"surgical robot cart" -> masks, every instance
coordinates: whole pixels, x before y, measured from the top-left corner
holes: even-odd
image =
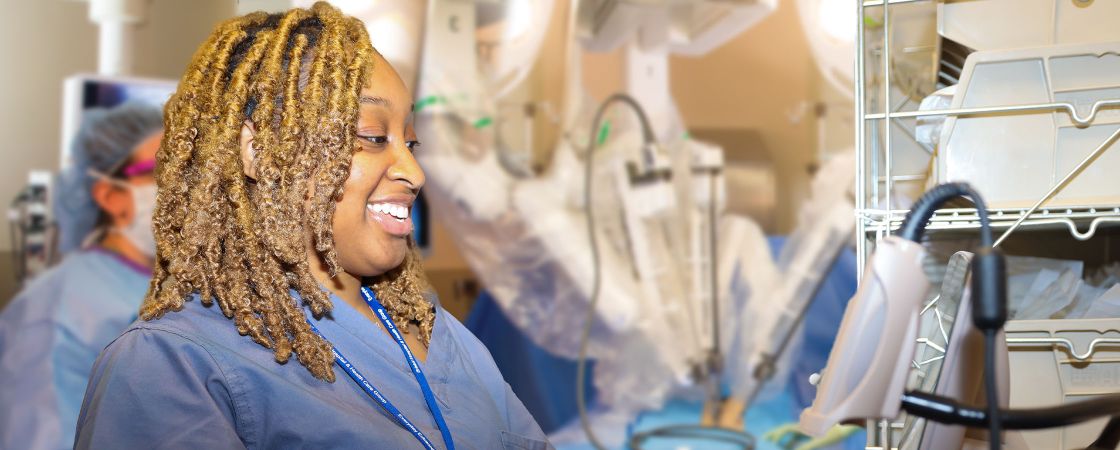
[[[803,224],[777,262],[771,261],[761,228],[747,219],[723,215],[722,150],[687,137],[668,89],[668,54],[704,54],[755,23],[775,9],[776,1],[667,2],[584,1],[570,10],[563,101],[551,103],[519,98],[526,62],[534,59],[541,40],[532,32],[545,26],[508,28],[508,16],[518,15],[540,22],[553,2],[526,2],[520,9],[448,0],[433,3],[429,9],[418,108],[433,150],[420,155],[429,175],[430,200],[459,231],[458,245],[497,302],[520,328],[532,330],[531,338],[549,351],[575,359],[584,353],[596,358],[595,383],[611,383],[599,401],[631,418],[639,411],[658,408],[675,391],[721,372],[720,349],[735,341],[753,342],[726,367],[733,397],[748,404],[770,376],[756,377],[753,373],[771,373],[828,263],[848,241],[854,224],[851,219],[852,151],[843,151],[822,169],[798,222]],[[623,50],[627,102],[644,119],[635,127],[628,110],[613,107],[599,124],[586,123],[595,111],[583,92],[578,75],[580,51]],[[550,131],[516,113],[545,115],[559,131],[545,171],[528,165],[532,137]],[[750,284],[749,292],[774,294],[748,299],[749,310],[728,311],[728,285]],[[592,323],[590,344],[582,346],[577,332],[586,323]],[[737,266],[770,272],[763,274],[734,273]],[[592,178],[599,187],[595,196],[584,196]],[[482,195],[492,191],[512,192],[507,198]],[[478,23],[478,30],[444,25]],[[589,174],[582,169],[590,160],[597,169]],[[595,215],[591,233],[587,231],[592,209]],[[461,176],[466,165],[473,177]],[[603,423],[601,414],[588,422]],[[601,300],[586,308],[589,299]],[[590,310],[591,322],[582,322]]]

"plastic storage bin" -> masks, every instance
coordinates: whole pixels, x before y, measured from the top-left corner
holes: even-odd
[[[939,15],[938,27],[941,35],[976,50],[991,50],[1080,43],[1094,43],[1120,40],[1120,28],[1113,26],[1114,18],[1120,16],[1120,2],[1113,0],[984,0],[980,1],[957,1],[937,2]]]
[[[1073,320],[1049,320],[1009,321],[1005,328],[1009,344],[1009,360],[1011,372],[1010,395],[1012,408],[1027,408],[1052,406],[1084,400],[1099,395],[1120,392],[1120,319],[1077,319]],[[1064,428],[1020,432],[1026,447],[1032,450],[1055,450],[1082,448],[1094,441],[1106,423],[1105,418]],[[1024,346],[1013,341],[1018,338],[1065,338],[1073,347],[1072,352],[1066,345],[1036,344]],[[1098,342],[1090,356],[1084,360],[1074,359],[1073,354],[1083,355],[1089,351],[1091,342],[1096,339],[1117,339],[1114,343]]]
[[[1120,107],[1101,108],[1089,126],[1078,127],[1065,112],[1026,112],[947,118],[940,140],[942,146],[936,166],[938,182],[967,181],[976,186],[992,208],[1020,208],[1030,206],[1120,127]],[[1100,44],[1080,44],[972,53],[968,58],[951,107],[962,108],[1070,103],[1082,118],[1088,117],[1095,101],[1120,99],[1120,42]],[[1051,207],[1112,205],[1120,202],[1120,184],[1116,180],[1116,173],[1120,172],[1120,149],[1110,148],[1047,204]]]

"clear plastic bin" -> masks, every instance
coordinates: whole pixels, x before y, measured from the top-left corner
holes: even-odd
[[[1010,383],[1012,408],[1031,408],[1053,406],[1085,400],[1100,395],[1120,392],[1120,319],[1076,319],[1072,320],[1045,320],[1009,321],[1005,328],[1008,340],[1010,369],[1013,375]],[[1056,450],[1082,448],[1094,441],[1108,420],[1104,418],[1064,428],[1020,432],[1027,447],[1032,450]],[[1065,339],[1072,347],[1072,351],[1066,344],[1032,343],[1015,342],[1024,338]],[[1079,359],[1074,355],[1085,356],[1089,358]]]
[[[1100,44],[1081,44],[976,52],[969,56],[952,103],[953,108],[973,108],[1034,105],[1042,109],[995,115],[949,117],[944,124],[936,167],[938,182],[966,181],[974,185],[993,208],[1029,207],[1120,127],[1120,107],[1102,107],[1093,117],[1091,113],[1095,102],[1120,100],[1120,42]],[[1054,207],[1113,205],[1120,203],[1120,185],[1114,177],[1120,169],[1120,150],[1108,147],[1101,156],[1047,204]],[[1093,118],[1088,125],[1074,123],[1069,113],[1040,105],[1069,104],[1081,119]]]

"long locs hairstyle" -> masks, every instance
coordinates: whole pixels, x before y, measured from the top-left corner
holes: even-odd
[[[375,67],[376,53],[361,22],[320,1],[309,9],[294,9],[282,14],[253,13],[221,23],[197,52],[165,110],[165,133],[157,158],[158,202],[152,222],[158,247],[154,275],[139,315],[147,321],[184,308],[184,302],[196,292],[207,306],[216,302],[242,335],[273,351],[276,361],[283,363],[293,354],[317,378],[333,382],[331,344],[312,331],[304,316],[304,306],[318,317],[331,310],[332,302],[310,272],[307,244],[309,233],[315,250],[333,276],[341,272],[333,242],[332,217],[354,154],[359,94]],[[423,295],[428,290],[416,252],[412,250],[400,267],[369,282],[398,324],[416,323],[425,344],[430,337],[435,311]],[[241,157],[240,132],[247,121],[254,125],[255,180],[245,176]],[[290,294],[297,291],[302,305]]]

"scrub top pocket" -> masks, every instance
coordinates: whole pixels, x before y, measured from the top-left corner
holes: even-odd
[[[504,431],[500,434],[504,450],[556,450],[549,442],[529,438]]]

